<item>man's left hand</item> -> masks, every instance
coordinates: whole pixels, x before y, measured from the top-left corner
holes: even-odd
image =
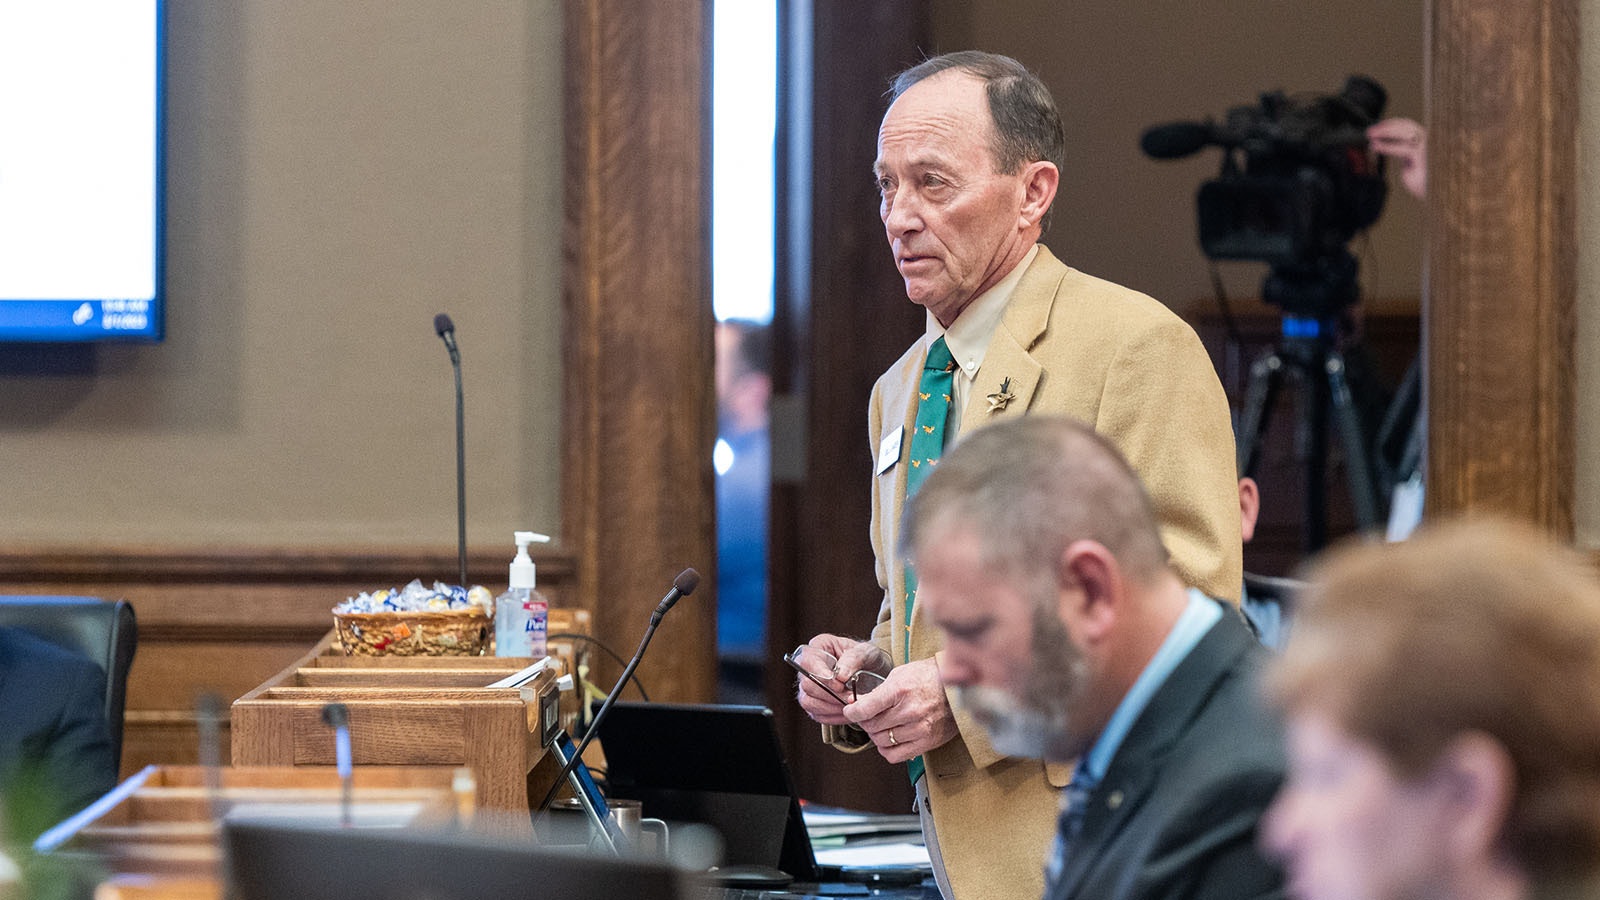
[[[957,735],[957,727],[935,661],[930,658],[897,666],[890,672],[884,684],[843,708],[845,716],[867,732],[885,760],[891,763],[902,763],[945,744]]]

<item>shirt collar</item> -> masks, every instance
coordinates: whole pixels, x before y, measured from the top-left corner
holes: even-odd
[[[996,284],[973,300],[958,316],[948,329],[942,327],[930,312],[927,316],[926,330],[931,339],[943,335],[960,371],[969,379],[974,378],[983,361],[989,343],[1020,280],[1037,255],[1040,246],[1035,243],[1016,266]]]
[[[1163,642],[1120,703],[1081,763],[1095,784],[1102,779],[1125,737],[1154,694],[1213,626],[1221,619],[1221,606],[1196,589],[1190,587],[1186,607]]]

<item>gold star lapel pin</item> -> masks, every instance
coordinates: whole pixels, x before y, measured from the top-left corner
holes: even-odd
[[[994,413],[1005,409],[1015,397],[1009,390],[1011,378],[1005,377],[998,391],[987,395],[988,411]]]

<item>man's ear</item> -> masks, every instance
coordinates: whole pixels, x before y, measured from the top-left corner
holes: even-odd
[[[1021,219],[1025,227],[1038,226],[1050,208],[1059,186],[1059,172],[1053,163],[1041,160],[1027,165],[1023,172],[1023,184],[1024,190],[1021,211]]]
[[[1124,589],[1122,573],[1110,551],[1097,541],[1079,540],[1069,544],[1062,551],[1057,564],[1058,611],[1063,621],[1085,646],[1091,646],[1103,639],[1110,630],[1119,612]]]
[[[1515,767],[1508,752],[1500,742],[1485,733],[1473,731],[1457,736],[1442,751],[1427,778],[1440,794],[1445,821],[1449,823],[1450,833],[1445,848],[1457,862],[1480,861],[1497,854],[1499,840],[1509,813],[1516,787]]]

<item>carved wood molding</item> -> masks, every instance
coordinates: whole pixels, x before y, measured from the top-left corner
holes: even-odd
[[[1429,427],[1428,515],[1488,510],[1527,519],[1566,539],[1573,531],[1574,413],[1574,314],[1576,291],[1576,123],[1578,104],[1578,0],[1433,0],[1430,6],[1428,264],[1430,283],[1424,326]]]
[[[217,580],[280,581],[340,581],[391,578],[397,573],[454,582],[459,560],[455,550],[422,549],[374,551],[368,548],[211,548],[144,546],[87,547],[44,547],[0,549],[0,582],[53,578],[68,583],[106,580],[180,582],[204,582]],[[468,551],[468,575],[488,585],[504,581],[510,548],[501,551]],[[569,581],[577,568],[569,555],[558,549],[536,547],[529,549],[539,566],[540,577]]]
[[[414,578],[454,581],[458,563],[456,552],[429,548],[375,552],[364,549],[294,548],[41,547],[0,549],[0,593],[80,594],[128,599],[135,607],[142,642],[167,641],[260,643],[315,641],[331,627],[331,605],[356,592],[404,584]],[[557,606],[571,603],[576,566],[571,556],[559,548],[538,548],[531,552],[539,566],[540,587]],[[506,553],[481,551],[469,554],[468,569],[474,580],[496,591],[504,586]]]
[[[692,0],[567,0],[564,273],[563,534],[578,561],[579,603],[595,612],[597,635],[619,647],[630,646],[675,575],[688,565],[700,569],[704,583],[694,602],[681,604],[663,625],[650,661],[652,693],[673,700],[709,700],[715,681],[714,526],[712,451],[715,433],[709,264],[709,4]]]

